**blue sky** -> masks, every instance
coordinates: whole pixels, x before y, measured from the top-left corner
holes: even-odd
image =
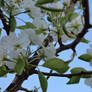
[[[67,78],[55,77],[51,77],[48,81],[48,88],[47,92],[83,92],[81,91],[86,92],[92,92],[92,88],[89,87],[84,84],[84,79],[81,79],[79,84],[69,85],[67,85],[65,84],[69,81],[68,80]],[[77,46],[76,51],[77,49],[77,55],[74,60],[70,65],[71,68],[76,67],[82,67],[88,70],[92,70],[92,69],[89,65],[89,63],[87,63],[78,59],[77,57],[81,55],[82,54],[86,53],[86,49],[90,47],[89,46],[88,44],[81,43]],[[39,82],[38,77],[37,75],[33,75],[29,77],[27,81],[26,79],[23,84],[23,87],[27,87],[28,89],[32,89],[35,87],[33,86],[39,87]],[[8,88],[8,86],[12,81],[14,77],[14,74],[9,74],[7,76],[9,77],[5,78],[0,78],[0,88],[2,88],[1,92],[3,92],[3,91],[7,86]],[[65,51],[60,54],[60,57],[65,60],[66,60],[71,57],[72,52],[70,49],[69,51]],[[90,31],[84,36],[89,40],[90,40],[90,43],[92,43],[92,29],[88,30]],[[90,11],[92,11],[92,0],[88,0],[90,1],[89,5],[90,3]],[[92,12],[90,15],[91,25],[92,23]],[[39,92],[42,92],[40,89]],[[17,91],[20,92],[24,92],[22,91]]]

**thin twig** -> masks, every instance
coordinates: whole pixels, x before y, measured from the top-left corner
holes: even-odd
[[[92,71],[85,71],[87,72],[82,71],[78,73],[68,74],[64,74],[52,73],[43,72],[39,71],[42,73],[47,76],[60,77],[65,77],[70,78],[74,76],[89,75],[92,75]],[[37,72],[35,69],[34,74],[38,74],[38,70]]]

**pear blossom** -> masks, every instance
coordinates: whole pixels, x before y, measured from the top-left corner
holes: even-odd
[[[90,48],[88,49],[87,50],[87,54],[88,54],[92,56],[92,44],[90,44]],[[90,63],[89,63],[92,68],[92,60],[90,60]]]
[[[22,5],[25,9],[26,8],[34,7],[35,3],[33,0],[22,0]]]
[[[92,58],[90,61],[90,65],[92,68]]]
[[[53,27],[50,32],[51,37],[52,35],[53,40],[57,42],[58,40],[58,36],[56,32],[57,32],[57,29],[54,27]],[[60,37],[62,38],[62,42],[67,42],[68,40],[72,40],[64,34]]]
[[[85,83],[86,85],[91,87],[92,89],[92,78],[87,78],[86,80],[85,78]]]
[[[61,1],[56,2],[51,4],[48,4],[48,7],[58,8],[58,9],[62,8],[61,3]]]
[[[63,0],[63,2],[64,2],[68,5],[66,6],[70,6],[70,4],[71,0]]]
[[[17,59],[19,54],[19,51],[12,51],[8,54],[10,58],[10,61],[6,61],[5,64],[9,69],[14,69],[14,68],[16,64],[16,60],[13,59]]]
[[[49,3],[44,5],[46,7],[48,7],[51,8],[49,7],[54,8],[58,8],[58,9],[62,8],[61,1],[61,0],[56,1],[58,2],[53,3]]]
[[[9,69],[14,69],[14,68],[16,64],[15,62],[11,61],[6,61],[5,64]]]
[[[15,50],[9,52],[8,55],[10,61],[5,61],[5,65],[10,69],[14,69],[15,66],[17,61],[16,61],[18,57],[21,57],[21,53],[24,57],[26,55],[26,51],[23,49],[21,52],[18,50],[15,51]]]
[[[51,37],[52,35],[53,40],[57,42],[58,40],[57,34],[56,31],[55,33],[53,29],[50,33]]]
[[[83,20],[84,22],[83,17],[84,16],[78,15],[77,17],[70,22],[66,23],[66,27],[68,32],[72,32],[76,34],[81,32],[83,28],[83,23],[84,25]]]
[[[33,24],[37,27],[37,29],[41,27],[42,26],[44,28],[48,28],[48,25],[46,21],[41,19],[41,17],[37,17],[33,20]]]
[[[42,33],[41,35],[36,34],[35,30],[31,29],[27,29],[23,32],[25,32],[25,34],[27,34],[30,41],[32,41],[35,45],[42,46],[43,44],[43,40],[44,42],[45,37]]]
[[[7,50],[3,48],[0,46],[0,66],[4,65],[5,59],[7,56]]]
[[[22,7],[26,9],[27,8],[31,10],[31,15],[34,17],[40,17],[41,13],[41,12],[40,8],[39,8],[35,6],[35,1],[31,0],[23,0],[22,3]],[[35,11],[35,12],[34,13],[34,11]]]
[[[14,15],[21,12],[21,8],[22,0],[5,0],[4,3],[5,1],[5,5],[4,9],[6,12],[6,13],[10,14],[10,11],[11,11],[13,15]],[[8,7],[12,7],[10,8],[12,10],[8,10],[10,9]]]
[[[22,49],[26,48],[29,44],[30,42],[27,36],[28,35],[26,35],[22,33],[17,37],[15,33],[10,33],[10,34],[7,38],[8,50],[13,50]]]
[[[0,47],[6,49],[6,51],[8,47],[9,49],[9,45],[7,43],[7,36],[3,36],[0,40]]]
[[[69,38],[69,37],[64,34],[63,34],[61,38],[62,38],[62,42],[66,42],[72,39]]]
[[[61,1],[59,1],[55,3],[56,8],[62,8],[61,5]]]
[[[43,47],[43,50],[46,57],[46,60],[56,57],[56,50],[53,44],[51,42],[47,47]]]
[[[90,48],[88,49],[87,50],[87,54],[91,55],[92,57],[92,46],[91,48],[92,44],[90,44]]]

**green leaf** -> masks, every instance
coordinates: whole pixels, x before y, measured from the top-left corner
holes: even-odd
[[[51,8],[50,8],[43,6],[39,6],[41,5],[37,6],[45,10],[52,12],[63,12],[65,10],[63,9]]]
[[[28,12],[28,16],[33,19],[35,18],[29,13]]]
[[[90,61],[92,58],[92,56],[88,54],[84,54],[78,57],[80,60],[84,60],[85,61],[90,62]]]
[[[23,29],[23,30],[28,28],[26,27],[28,26],[24,25],[22,26],[18,26],[15,28],[19,29]]]
[[[11,32],[14,32],[16,27],[16,20],[14,16],[11,17],[9,23],[10,21],[10,28]]]
[[[26,22],[26,25],[18,26],[15,28],[20,29],[24,29],[22,30],[26,29],[31,28],[33,29],[36,28],[32,23],[28,22]]]
[[[6,76],[6,75],[8,72],[5,66],[1,66],[0,69],[0,77],[2,77]]]
[[[71,71],[72,75],[74,73],[78,73],[84,72],[88,71],[83,68],[79,67],[76,68],[73,68]],[[84,74],[83,74],[79,77],[84,78],[88,78],[92,77],[92,75]]]
[[[69,68],[68,63],[66,63],[62,60],[58,58],[53,58],[51,59],[50,59],[46,61],[45,62],[42,66],[45,67],[49,68],[56,71],[60,73],[65,73]]]
[[[71,71],[72,75],[74,73],[78,73],[84,71],[85,73],[86,70],[84,68],[78,67],[77,68],[73,68]]]
[[[47,80],[43,74],[44,73],[42,73],[39,71],[38,75],[41,87],[43,91],[41,92],[46,92],[47,88],[48,85]]]
[[[79,83],[80,79],[80,76],[74,76],[71,78],[70,79],[67,84],[75,84]]]
[[[15,66],[15,72],[16,72],[20,75],[21,75],[24,69],[25,65],[25,61],[19,57],[18,56],[17,62]]]
[[[47,29],[39,29],[35,31],[37,33],[35,34],[39,34],[43,33],[45,36],[46,34]]]
[[[36,28],[35,25],[31,24],[33,23],[27,22],[26,23],[27,28],[32,28],[32,29]]]
[[[54,0],[38,0],[36,4],[36,5],[40,5],[50,3],[54,2]]]
[[[88,40],[84,38],[83,39],[82,37],[81,42],[85,43],[89,43],[89,40]]]

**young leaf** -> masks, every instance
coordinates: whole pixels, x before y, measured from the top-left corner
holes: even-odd
[[[29,13],[28,12],[28,16],[33,19],[35,18]]]
[[[83,71],[84,72],[88,71],[83,68],[79,67],[76,68],[73,68],[71,71],[72,75],[74,73],[81,73]],[[83,74],[79,77],[84,78],[88,78],[92,77],[92,75]]]
[[[23,29],[23,30],[28,28],[26,27],[28,26],[24,25],[22,26],[18,26],[15,28],[19,29]]]
[[[88,54],[84,54],[78,57],[80,60],[83,60],[87,62],[91,62],[90,61],[92,58],[92,56]]]
[[[82,37],[81,42],[85,43],[89,43],[89,40],[88,40],[84,38],[83,39]]]
[[[26,25],[18,26],[17,25],[17,29],[24,29],[22,30],[26,29],[31,28],[33,29],[36,28],[32,23],[28,22],[26,22]]]
[[[39,71],[38,75],[41,87],[43,91],[41,92],[46,92],[48,84],[47,85],[47,80],[41,72]]]
[[[67,84],[75,84],[79,83],[80,79],[80,76],[74,76],[71,78],[70,79]]]
[[[43,6],[39,6],[41,5],[37,6],[45,10],[52,12],[63,12],[65,10],[63,9],[51,8],[50,8]]]
[[[17,60],[17,62],[15,66],[15,71],[20,75],[21,75],[24,69],[25,65],[25,61],[23,60],[19,57]]]
[[[51,3],[55,0],[38,0],[36,4],[36,5],[40,5],[50,3]]]
[[[49,68],[56,71],[60,73],[65,73],[69,68],[68,63],[66,63],[62,60],[58,58],[52,58],[54,59],[50,59],[46,61],[45,62],[42,66],[45,67]]]
[[[26,22],[27,29],[28,28],[32,28],[32,29],[36,28],[32,23],[28,22]]]
[[[0,77],[3,77],[9,72],[7,71],[5,66],[1,66],[0,69]]]
[[[75,68],[74,67],[71,71],[71,73],[78,73],[84,71],[84,72],[87,71],[83,68],[79,67]]]

